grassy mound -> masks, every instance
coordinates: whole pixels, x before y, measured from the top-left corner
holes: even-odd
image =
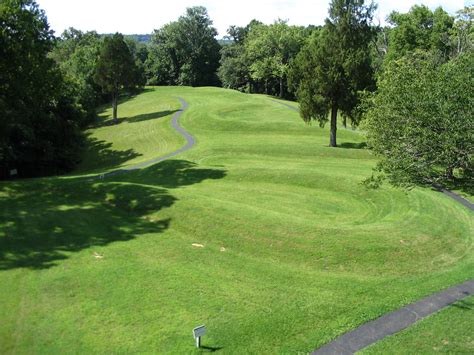
[[[209,330],[202,343],[210,349],[231,353],[308,352],[366,321],[439,290],[474,277],[474,256],[472,245],[474,219],[471,212],[440,193],[425,189],[402,191],[385,186],[378,190],[366,190],[359,182],[369,174],[375,160],[364,147],[364,136],[349,130],[339,130],[340,148],[328,148],[328,129],[305,126],[297,113],[264,97],[215,88],[155,88],[119,106],[119,114],[128,116],[153,115],[147,120],[91,129],[90,136],[107,146],[107,160],[101,153],[89,155],[76,176],[0,183],[0,352],[158,352],[181,353],[194,351],[191,328],[204,323]],[[180,122],[197,140],[196,146],[176,158],[141,170],[92,182],[81,176],[92,171],[108,170],[166,153],[184,141],[169,125],[170,113],[179,108],[178,95],[190,103]],[[138,154],[124,157],[130,149]]]

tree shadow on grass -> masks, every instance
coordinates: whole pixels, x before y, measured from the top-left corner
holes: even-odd
[[[171,189],[195,184],[208,179],[220,179],[225,177],[225,171],[217,169],[205,169],[199,168],[197,164],[183,160],[176,160],[167,160],[145,169],[134,171],[124,175],[119,175],[116,179],[120,181],[125,181],[149,185],[157,185],[162,187]]]
[[[42,269],[53,267],[70,257],[72,253],[96,246],[104,246],[111,243],[129,241],[146,234],[160,234],[170,227],[171,219],[160,218],[160,211],[173,205],[177,200],[166,187],[170,186],[177,187],[199,183],[207,179],[220,179],[226,175],[225,171],[201,168],[190,162],[179,160],[173,160],[162,163],[134,174],[128,182],[125,176],[121,176],[122,181],[110,178],[100,181],[89,181],[82,179],[48,179],[20,181],[0,184],[0,270],[19,268]],[[176,181],[171,183],[175,175]],[[91,261],[93,257],[91,248]]]
[[[111,169],[116,168],[129,161],[142,155],[134,150],[133,149],[129,149],[122,151],[112,149],[112,143],[97,139],[88,134],[86,137],[86,145],[82,161],[79,165],[77,171],[83,172],[86,171],[92,171],[98,169]]]
[[[112,108],[112,101],[110,97],[110,102],[105,103],[98,108],[96,112],[97,118],[96,122],[90,126],[96,128],[115,124],[112,119],[106,112]],[[148,88],[144,88],[132,94],[125,94],[121,95],[118,101],[118,105],[125,103],[134,99],[141,94],[152,92],[154,91],[154,89]],[[119,112],[120,114],[120,109]]]
[[[352,142],[346,142],[339,144],[338,147],[348,149],[367,149],[367,143],[365,142],[358,142],[360,143]]]
[[[213,347],[209,346],[201,345],[201,349],[207,352],[215,352],[219,351],[223,349],[223,347]]]
[[[164,111],[145,114],[137,115],[138,116],[128,117],[118,121],[123,122],[134,123],[141,122],[149,120],[158,119],[166,116],[171,115],[179,111],[180,110],[175,110],[169,111],[171,110],[168,110]]]
[[[171,115],[179,111],[180,110],[166,110],[162,111],[144,114],[139,115],[130,117],[118,117],[118,121],[114,122],[112,118],[107,116],[106,114],[100,115],[98,116],[100,121],[95,124],[94,127],[97,128],[108,126],[112,126],[119,125],[126,122],[129,123],[136,123],[151,120],[157,119]]]

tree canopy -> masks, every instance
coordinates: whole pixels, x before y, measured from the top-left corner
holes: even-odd
[[[196,6],[187,9],[185,14],[176,21],[166,25],[154,32],[147,62],[147,69],[148,83],[153,84],[183,85],[200,86],[218,84],[217,73],[219,62],[220,45],[216,39],[217,31],[212,25],[213,23],[204,7]]]
[[[69,169],[78,161],[82,139],[78,126],[82,119],[82,114],[74,102],[74,97],[54,61],[48,56],[56,43],[44,13],[33,0],[5,0],[0,3],[0,110],[2,116],[0,122],[0,174],[7,177],[10,170],[17,170],[19,175],[26,176],[55,173]]]
[[[418,49],[426,51],[438,51],[441,56],[448,57],[451,51],[451,45],[449,35],[454,23],[454,19],[440,7],[433,12],[426,5],[414,5],[408,13],[404,13],[392,12],[388,19],[393,28],[390,32],[389,38],[390,42],[387,58],[391,60],[399,58]]]
[[[265,93],[269,93],[268,82],[272,79],[277,79],[279,87],[279,96],[283,98],[290,61],[296,57],[304,41],[302,29],[295,26],[288,26],[286,21],[278,20],[273,24],[268,26],[264,25],[255,26],[248,34],[246,39],[245,46],[247,54],[251,62],[250,71],[252,78],[257,81],[263,81],[265,84]]]
[[[366,116],[365,128],[368,133],[369,145],[381,159],[377,171],[388,178],[393,184],[402,185],[448,183],[471,176],[473,172],[474,142],[474,97],[471,92],[474,85],[474,53],[471,51],[441,65],[435,55],[424,52],[417,52],[389,63],[378,84],[378,89],[371,100],[371,104]]]

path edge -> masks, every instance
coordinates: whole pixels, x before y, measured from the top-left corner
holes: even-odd
[[[366,323],[338,337],[329,343],[312,352],[313,355],[334,354],[352,354],[365,348],[381,340],[386,337],[397,333],[407,328],[417,322],[459,301],[474,294],[474,278],[463,283],[441,291],[382,316],[372,321]]]

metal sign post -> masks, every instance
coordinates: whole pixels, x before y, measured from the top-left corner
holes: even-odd
[[[199,348],[201,347],[201,336],[204,336],[206,332],[206,329],[204,324],[193,329],[193,335],[195,339],[196,343],[196,347]]]

